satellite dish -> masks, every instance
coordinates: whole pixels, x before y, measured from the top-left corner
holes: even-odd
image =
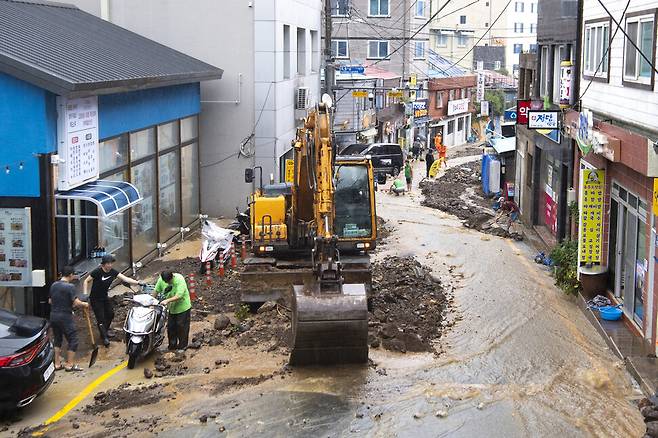
[[[322,95],[321,101],[326,107],[327,108],[331,108],[333,104],[333,99],[326,93]]]

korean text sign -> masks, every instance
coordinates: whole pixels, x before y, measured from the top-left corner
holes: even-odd
[[[581,207],[580,211],[579,254],[580,265],[600,264],[602,253],[603,214],[605,194],[605,170],[581,169],[581,181],[582,187],[580,203]]]
[[[516,110],[517,118],[517,124],[527,125],[528,121],[528,112],[531,106],[531,100],[517,100],[517,112]]]
[[[559,111],[543,111],[529,110],[528,113],[528,125],[527,125],[529,129],[558,129]]]
[[[63,161],[59,167],[58,190],[69,190],[90,181],[96,180],[99,176],[98,105],[97,95],[83,98],[70,99],[58,96],[58,154]]]

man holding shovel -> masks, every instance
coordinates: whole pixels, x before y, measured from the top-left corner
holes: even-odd
[[[60,280],[53,283],[50,288],[50,293],[49,302],[51,306],[50,321],[53,332],[55,352],[55,356],[54,361],[56,370],[64,369],[68,372],[81,371],[80,367],[74,364],[74,360],[78,345],[78,337],[76,328],[72,313],[74,307],[79,307],[84,308],[87,313],[89,304],[80,300],[77,296],[77,291],[72,283],[75,278],[73,267],[67,266],[62,269]],[[60,357],[62,342],[65,336],[67,344],[66,360],[64,366],[62,366]]]
[[[109,338],[111,324],[114,317],[114,311],[108,296],[109,289],[114,280],[117,278],[122,282],[135,285],[142,285],[139,281],[130,278],[120,273],[112,267],[116,259],[109,254],[102,257],[100,265],[90,273],[83,283],[83,291],[86,296],[88,294],[89,284],[91,284],[91,294],[89,294],[89,301],[93,310],[97,323],[101,339],[105,347],[109,347],[110,343]]]

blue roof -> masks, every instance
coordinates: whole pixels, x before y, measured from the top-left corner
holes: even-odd
[[[56,193],[56,199],[67,199],[80,200],[92,202],[98,206],[99,212],[102,217],[109,217],[127,209],[141,201],[142,199],[136,187],[129,183],[115,181],[97,180],[68,191]]]
[[[429,52],[428,61],[429,67],[428,76],[432,78],[439,78],[461,76],[465,76],[470,73],[462,68],[456,66],[449,60],[430,49]]]

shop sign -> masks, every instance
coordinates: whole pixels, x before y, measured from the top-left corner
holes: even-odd
[[[367,98],[368,96],[368,92],[366,91],[352,91],[352,96],[358,98]]]
[[[481,109],[480,114],[482,116],[488,116],[489,114],[489,101],[484,100],[480,102],[481,106],[480,111]]]
[[[63,97],[57,97],[58,115],[58,155],[62,161],[58,166],[58,190],[65,191],[77,187],[87,182],[98,179],[99,173],[98,108],[97,96],[71,99]]]
[[[403,92],[399,90],[392,90],[387,92],[388,97],[393,98],[402,98],[403,96]]]
[[[365,70],[364,66],[358,65],[341,65],[339,68],[339,72],[343,74],[364,74]]]
[[[294,160],[292,159],[286,159],[285,162],[285,182],[289,183],[293,183],[294,181]]]
[[[426,119],[428,116],[428,108],[427,101],[428,100],[424,99],[422,100],[418,100],[414,102],[413,103],[414,117],[418,122],[418,119]]]
[[[0,210],[0,286],[9,287],[19,287],[32,286],[31,229],[31,212],[30,208],[6,208]]]
[[[448,106],[447,115],[449,116],[463,113],[468,111],[469,105],[470,100],[466,98],[467,99],[452,100],[448,102]]]
[[[504,119],[507,121],[516,121],[517,117],[516,109],[512,108],[504,111]]]
[[[579,245],[579,259],[580,265],[600,264],[602,252],[603,213],[605,188],[605,170],[581,169],[580,174],[580,178],[582,185],[580,204]]]
[[[591,111],[585,110],[579,114],[578,129],[576,137],[576,141],[583,155],[587,155],[591,150],[593,146],[592,137],[593,118]]]
[[[516,120],[517,124],[523,125],[527,125],[528,121],[528,112],[531,106],[531,100],[517,100]]]
[[[528,113],[528,129],[558,129],[559,111],[555,111],[547,110],[549,111],[539,110],[529,110]]]
[[[412,87],[416,87],[417,85],[417,74],[413,73],[411,73],[410,76],[410,86]]]
[[[477,76],[476,101],[481,102],[485,97],[485,77],[483,73],[478,71]]]
[[[573,104],[573,88],[572,88],[574,72],[573,63],[570,61],[562,61],[560,71],[560,99],[559,104],[561,109],[565,109],[569,107]]]
[[[561,140],[560,130],[559,129],[551,130],[537,129],[536,132],[546,137],[552,141],[558,144],[560,144]]]

